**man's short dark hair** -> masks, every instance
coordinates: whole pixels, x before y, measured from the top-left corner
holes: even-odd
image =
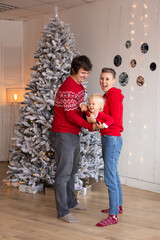
[[[101,73],[111,73],[114,79],[116,78],[116,73],[114,69],[110,68],[102,68]]]
[[[77,74],[80,68],[81,70],[81,68],[86,71],[91,71],[92,69],[92,64],[90,60],[87,56],[83,55],[79,55],[75,57],[74,57],[71,64],[71,75]]]

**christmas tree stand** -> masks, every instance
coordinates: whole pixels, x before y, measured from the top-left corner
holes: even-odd
[[[76,189],[75,192],[76,198],[79,199],[81,197],[88,195],[89,192],[91,192],[91,187],[92,187],[90,184],[89,186],[83,187],[80,189]],[[53,186],[51,187],[45,187],[45,195],[49,196],[53,196],[54,194],[54,187]]]
[[[89,192],[90,194],[92,186],[90,185],[86,187],[82,187],[82,189],[80,190],[75,190],[75,193],[78,200],[81,196],[87,196]]]

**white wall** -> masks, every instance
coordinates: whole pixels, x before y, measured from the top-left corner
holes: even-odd
[[[124,104],[124,126],[125,130],[123,134],[123,149],[119,163],[119,169],[121,177],[123,183],[130,186],[146,189],[151,191],[160,192],[160,136],[159,138],[160,128],[159,124],[160,120],[159,106],[160,102],[160,87],[159,78],[160,72],[159,67],[160,47],[160,24],[159,20],[160,12],[160,4],[158,0],[138,0],[133,2],[137,4],[135,11],[131,6],[132,1],[124,0],[100,0],[100,1],[61,12],[59,16],[62,21],[70,24],[70,30],[74,33],[76,41],[76,48],[81,54],[85,54],[89,56],[93,63],[93,70],[89,78],[88,85],[88,94],[95,92],[101,92],[98,80],[101,68],[105,66],[116,68],[117,76],[117,81],[116,86],[121,88],[125,97]],[[37,43],[44,25],[48,23],[50,15],[46,15],[42,18],[24,23],[24,63],[25,82],[29,77],[30,72],[29,68],[33,66],[34,62],[33,55],[37,48]],[[130,49],[125,49],[125,42],[131,39],[131,26],[129,25],[133,11],[135,15],[133,28],[135,29],[134,40]],[[123,71],[127,72],[129,76],[129,84],[125,87],[121,87],[118,82],[118,76]],[[121,54],[123,60],[122,65],[118,68],[114,66],[113,59],[116,54]],[[143,55],[140,50],[140,44],[144,41],[149,44],[149,52]],[[136,77],[142,74],[146,82],[142,87],[138,87],[136,83]],[[157,70],[153,72],[150,71],[149,66],[152,61],[155,61],[157,65]],[[132,57],[138,61],[135,69],[131,68],[129,63]],[[142,18],[146,12],[149,16],[145,20],[147,27],[145,30]],[[147,10],[143,8],[144,2],[148,6]],[[147,30],[147,35],[145,38],[144,34]]]
[[[105,66],[111,67],[115,69],[117,73],[117,81],[116,86],[121,88],[125,97],[124,104],[124,127],[125,131],[122,135],[124,144],[123,149],[119,163],[119,170],[123,184],[132,186],[157,192],[160,192],[160,128],[159,124],[160,116],[159,108],[160,100],[160,83],[159,79],[160,75],[159,65],[160,51],[160,2],[156,0],[149,1],[145,0],[130,1],[126,0],[103,0],[76,9],[63,12],[60,16],[63,21],[70,24],[71,32],[74,33],[77,44],[77,49],[80,53],[88,55],[91,59],[94,67],[88,83],[88,93],[101,92],[98,81],[101,68]],[[119,74],[124,71],[129,75],[129,84],[125,87],[121,87],[118,82]],[[118,54],[122,55],[122,65],[118,68],[113,65],[113,57]],[[149,52],[143,55],[140,50],[140,46],[143,41],[149,43]],[[139,75],[143,76],[145,80],[145,84],[141,87],[137,87],[136,80]],[[125,42],[132,39],[131,29],[135,31],[134,38],[130,49],[126,49]],[[135,68],[130,68],[130,59],[136,58],[137,64]],[[154,62],[158,65],[156,71],[151,71],[149,67],[151,62]],[[134,22],[133,27],[129,24],[131,20]],[[148,8],[143,8],[145,3]],[[136,4],[136,8],[130,5]],[[134,13],[134,18],[130,16]],[[149,15],[144,18],[145,14]]]
[[[12,125],[16,118],[17,118],[18,114],[17,106],[13,106],[10,104],[6,103],[6,88],[19,88],[23,87],[23,23],[21,22],[12,21],[0,20],[0,76],[0,161],[8,161],[9,157],[9,149],[10,139],[12,135],[13,130]]]
[[[45,15],[40,18],[34,19],[30,21],[26,22],[24,22],[24,79],[25,83],[27,83],[29,78],[32,71],[30,69],[35,63],[34,57],[34,53],[36,52],[38,45],[38,40],[39,40],[41,35],[40,35],[43,30],[44,25],[48,23],[49,21],[49,15]]]

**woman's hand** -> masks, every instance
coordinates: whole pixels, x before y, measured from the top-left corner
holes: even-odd
[[[105,128],[103,124],[100,122],[98,123],[96,123],[98,129],[100,130]]]
[[[94,123],[93,126],[92,132],[99,130],[100,129],[96,126],[98,125]]]

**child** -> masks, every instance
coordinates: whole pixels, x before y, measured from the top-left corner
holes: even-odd
[[[99,130],[100,128],[102,133],[103,131],[103,129],[107,128],[113,123],[113,119],[112,117],[108,115],[103,112],[104,104],[104,98],[98,93],[94,93],[96,94],[92,94],[88,99],[88,107],[84,104],[81,105],[81,111],[85,112],[84,113],[84,118],[86,118],[89,123],[95,123],[99,124]]]

